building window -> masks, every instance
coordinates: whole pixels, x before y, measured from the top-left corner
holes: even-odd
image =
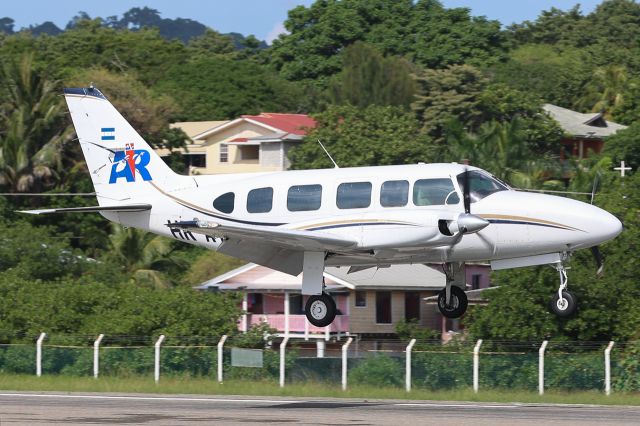
[[[219,157],[220,163],[227,163],[228,161],[228,145],[226,144],[220,144],[220,159]]]
[[[185,163],[187,167],[193,167],[206,168],[206,154],[185,154],[184,157]]]
[[[459,204],[459,197],[453,186],[451,179],[445,178],[440,179],[422,179],[415,182],[413,193],[413,201],[416,206],[442,205],[449,204]]]
[[[300,315],[304,314],[304,310],[303,297],[300,293],[296,294],[289,294],[289,309],[291,315]]]
[[[233,192],[228,192],[216,198],[213,202],[213,207],[219,211],[225,213],[232,213],[234,209],[235,195]]]
[[[297,185],[289,188],[287,198],[287,209],[290,211],[308,211],[317,210],[321,207],[322,187],[323,186],[315,184],[316,185]]]
[[[357,290],[355,292],[355,306],[358,307],[366,307],[367,297],[367,291]]]
[[[263,314],[263,293],[248,293],[247,299],[248,312],[254,314]]]
[[[376,323],[381,324],[391,324],[391,291],[377,291],[376,294]]]
[[[420,293],[413,291],[406,291],[405,294],[405,321],[416,320],[420,321]]]
[[[272,208],[273,193],[273,189],[269,187],[264,188],[260,188],[249,191],[247,198],[247,211],[250,213],[263,213],[270,212]]]
[[[398,180],[394,181],[387,181],[383,183],[381,187],[380,200],[381,206],[386,207],[398,207],[407,205],[408,201],[409,182],[405,180]]]
[[[240,151],[240,159],[243,160],[259,160],[259,149],[260,149],[259,145],[251,145],[247,146],[240,146],[238,147]]]
[[[370,206],[371,198],[372,184],[369,182],[352,182],[348,183],[343,183],[338,186],[337,192],[336,203],[338,208],[343,209],[365,208]]]
[[[481,280],[482,276],[479,274],[473,274],[472,277],[472,290],[475,290],[480,289]]]

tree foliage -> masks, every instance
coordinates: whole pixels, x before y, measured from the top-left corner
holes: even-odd
[[[426,140],[418,136],[418,122],[411,114],[398,107],[383,107],[375,105],[362,109],[351,106],[331,106],[324,112],[314,116],[318,126],[309,132],[300,146],[293,149],[290,153],[293,169],[320,168],[331,168],[333,165],[317,142],[320,140],[340,167],[406,164],[429,160],[431,154],[429,145]]]
[[[362,108],[371,105],[388,105],[408,108],[412,101],[416,90],[414,81],[411,74],[412,70],[408,61],[398,57],[384,57],[372,46],[361,42],[357,42],[345,49],[343,56],[344,63],[342,70],[331,82],[328,90],[331,103],[336,104],[343,104],[347,103]]]

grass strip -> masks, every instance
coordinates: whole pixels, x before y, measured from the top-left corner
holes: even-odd
[[[336,385],[316,383],[289,383],[281,389],[275,381],[252,381],[232,380],[219,384],[214,379],[177,376],[163,376],[157,385],[152,378],[139,376],[127,377],[102,377],[98,379],[83,377],[59,376],[47,376],[37,377],[32,375],[0,374],[0,391],[41,391],[86,392],[151,393],[175,394],[228,395],[302,397],[318,397],[351,398],[371,400],[380,399],[425,400],[512,403],[552,403],[575,404],[620,405],[640,405],[640,393],[612,393],[609,397],[598,391],[547,391],[542,397],[536,392],[525,390],[499,389],[482,389],[476,394],[472,389],[438,390],[415,389],[408,393],[403,389],[395,387],[381,387],[354,385],[344,392]]]

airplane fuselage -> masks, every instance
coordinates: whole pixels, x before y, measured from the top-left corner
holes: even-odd
[[[458,177],[467,167],[457,164],[419,164],[415,165],[347,168],[248,174],[181,177],[182,181],[171,190],[163,189],[149,181],[148,199],[138,199],[154,206],[145,216],[135,213],[101,213],[108,219],[194,244],[216,249],[223,243],[222,239],[172,228],[170,223],[192,220],[234,225],[253,225],[322,232],[352,239],[357,243],[355,247],[327,256],[326,265],[378,265],[427,262],[482,261],[568,251],[593,246],[612,238],[620,232],[620,222],[608,212],[586,203],[562,197],[513,190],[479,169],[472,168],[478,180],[479,189],[471,205],[473,214],[488,220],[490,225],[481,231],[461,237],[443,232],[441,219],[454,221],[463,210],[461,183]]]

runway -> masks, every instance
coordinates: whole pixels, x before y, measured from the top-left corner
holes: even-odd
[[[564,425],[637,425],[640,418],[640,407],[577,405],[517,404],[467,403],[455,402],[335,399],[321,398],[229,397],[169,395],[122,394],[1,392],[0,397],[0,425],[47,425],[58,424],[81,425],[130,425],[205,425],[209,424],[250,425],[259,423],[307,425],[429,425],[453,424],[458,425]]]

